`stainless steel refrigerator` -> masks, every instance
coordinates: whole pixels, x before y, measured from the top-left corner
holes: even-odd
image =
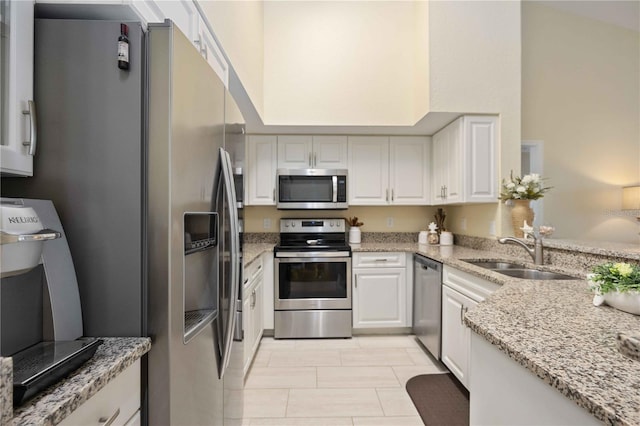
[[[150,26],[146,33],[138,23],[128,21],[129,70],[118,68],[118,39],[122,32],[121,22],[107,21],[37,19],[35,29],[35,98],[38,115],[38,154],[35,159],[33,178],[2,179],[2,194],[7,196],[52,199],[64,225],[78,276],[85,336],[151,336],[152,348],[143,367],[143,420],[151,425],[185,425],[228,424],[242,418],[242,342],[234,342],[233,333],[241,270],[238,218],[231,161],[225,147],[225,107],[233,102],[221,81],[188,39],[171,22]]]

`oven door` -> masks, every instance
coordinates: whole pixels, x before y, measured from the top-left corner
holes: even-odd
[[[275,279],[274,304],[275,310],[303,310],[326,309],[352,309],[351,268],[351,257],[291,257],[283,258],[275,257]]]

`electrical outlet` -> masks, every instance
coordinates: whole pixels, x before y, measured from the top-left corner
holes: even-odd
[[[394,218],[392,217],[388,217],[387,220],[387,227],[389,228],[393,228],[394,226]]]
[[[460,223],[460,227],[462,231],[466,231],[467,227],[467,222],[466,218],[461,218]]]
[[[263,229],[267,230],[271,229],[271,219],[269,218],[263,218]]]
[[[489,234],[492,236],[496,236],[496,225],[494,220],[491,220],[489,224]]]

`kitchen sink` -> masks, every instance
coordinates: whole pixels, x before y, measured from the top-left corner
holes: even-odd
[[[503,270],[495,270],[495,271],[505,275],[517,278],[533,280],[564,280],[577,279],[577,278],[567,275],[559,273],[545,271],[541,271],[533,269],[507,269]]]
[[[522,265],[516,263],[500,261],[468,260],[463,260],[465,262],[509,276],[522,279],[537,280],[564,280],[575,279],[577,278],[564,274],[527,268]]]
[[[512,269],[523,269],[525,266],[518,264],[509,262],[495,261],[483,261],[467,260],[463,260],[466,262],[487,269],[497,270]]]

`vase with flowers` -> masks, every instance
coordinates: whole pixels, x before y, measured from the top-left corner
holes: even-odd
[[[605,303],[617,309],[636,315],[640,315],[640,266],[633,264],[621,262],[617,263],[609,262],[592,268],[591,273],[587,275],[590,287],[595,293],[593,304],[597,306]]]
[[[349,232],[349,243],[354,244],[361,244],[361,232],[360,227],[364,225],[364,223],[359,221],[358,217],[350,217],[347,219],[347,223],[350,227]]]
[[[522,228],[525,223],[529,224],[533,224],[534,218],[534,212],[530,205],[531,200],[536,200],[542,198],[547,191],[553,187],[544,187],[543,180],[539,175],[534,173],[515,178],[512,171],[508,180],[503,179],[501,192],[499,198],[512,207],[511,211],[512,221],[515,236],[522,239],[524,235]]]

